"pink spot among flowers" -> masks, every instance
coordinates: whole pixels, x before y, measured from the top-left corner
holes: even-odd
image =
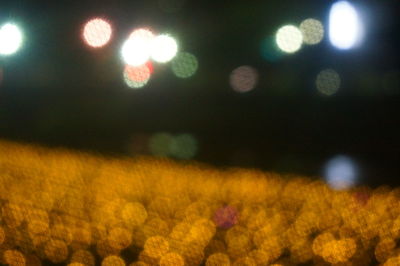
[[[217,226],[221,228],[227,229],[237,224],[238,220],[238,212],[235,207],[229,206],[225,206],[220,208],[215,212],[213,219]]]

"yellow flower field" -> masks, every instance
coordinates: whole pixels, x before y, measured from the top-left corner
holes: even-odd
[[[134,266],[155,265],[171,266],[188,265],[310,265],[400,265],[400,248],[397,243],[400,236],[400,190],[387,187],[372,189],[361,187],[346,191],[334,191],[322,182],[298,176],[287,176],[250,169],[217,169],[206,165],[146,157],[128,158],[110,158],[63,149],[52,149],[36,146],[0,141],[0,263],[8,265],[27,265],[116,266],[130,265]]]

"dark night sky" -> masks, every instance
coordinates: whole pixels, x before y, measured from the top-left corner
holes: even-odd
[[[291,23],[297,25],[306,18],[313,17],[326,22],[330,5],[325,1],[186,1],[179,13],[165,13],[158,6],[156,0],[140,1],[18,1],[2,1],[0,5],[0,23],[13,19],[23,27],[26,39],[23,48],[14,56],[0,59],[5,78],[0,88],[0,136],[7,139],[21,140],[55,146],[65,146],[114,154],[127,154],[128,143],[133,135],[163,131],[175,134],[188,132],[196,136],[199,142],[199,152],[194,159],[220,166],[234,165],[311,175],[320,175],[323,164],[331,157],[340,154],[348,155],[357,162],[361,170],[361,183],[400,185],[400,105],[400,91],[388,92],[382,88],[382,77],[390,71],[399,69],[399,25],[400,5],[398,1],[359,1],[367,23],[367,34],[362,47],[349,51],[338,51],[331,47],[326,37],[320,45],[305,48],[293,55],[285,56],[274,62],[265,61],[260,54],[260,44],[264,38],[275,33],[280,26]],[[171,32],[179,41],[181,50],[189,51],[198,57],[200,67],[195,76],[187,80],[180,80],[173,76],[167,65],[155,65],[155,73],[150,83],[141,90],[131,90],[125,86],[121,77],[123,66],[119,57],[119,50],[125,37],[133,28],[148,26],[160,32]],[[92,16],[105,16],[112,22],[115,30],[112,42],[106,48],[95,51],[86,47],[79,36],[83,23]],[[243,94],[235,93],[228,84],[229,72],[241,65],[253,65],[260,73],[259,83],[253,91]],[[316,92],[314,81],[319,71],[326,68],[334,68],[341,74],[342,85],[338,93],[330,97],[324,97]]]

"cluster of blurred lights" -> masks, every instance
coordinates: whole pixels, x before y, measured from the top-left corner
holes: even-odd
[[[329,16],[329,38],[332,45],[340,49],[350,49],[360,44],[363,36],[363,29],[360,17],[353,5],[346,1],[339,1],[332,5]],[[302,44],[313,45],[320,43],[324,36],[324,26],[320,21],[312,18],[302,21],[299,28],[293,25],[286,25],[278,29],[275,38],[279,49],[286,53],[295,53],[301,48]]]
[[[187,52],[178,52],[178,45],[176,40],[168,34],[155,35],[149,28],[138,28],[131,32],[123,44],[120,53],[125,66],[123,73],[123,79],[128,87],[136,89],[144,87],[149,81],[153,72],[152,61],[159,63],[166,63],[171,61],[171,69],[176,77],[185,79],[194,75],[198,69],[199,64],[195,55]],[[324,25],[318,19],[308,18],[301,22],[299,26],[293,25],[285,25],[278,29],[275,35],[267,38],[262,42],[262,54],[265,59],[272,62],[280,58],[283,53],[292,54],[300,50],[303,45],[316,45],[323,40],[325,33]],[[341,0],[332,4],[329,15],[329,39],[332,45],[340,49],[349,49],[359,44],[363,36],[363,29],[360,15],[350,2]],[[113,27],[107,19],[96,16],[85,23],[82,30],[82,39],[89,46],[93,48],[100,48],[106,46],[110,41],[113,35]],[[231,87],[238,92],[248,92],[256,87],[258,80],[258,71],[250,66],[241,66],[232,71],[229,79]],[[9,55],[14,53],[21,47],[23,39],[22,32],[15,24],[7,23],[0,27],[0,55]],[[332,95],[336,93],[341,83],[340,77],[336,71],[329,69],[320,72],[315,80],[318,91],[325,95]],[[381,86],[389,93],[399,93],[399,80],[397,74],[386,74]],[[166,12],[177,12],[183,5],[185,0],[159,0],[159,7]]]
[[[294,53],[300,50],[303,44],[310,45],[315,45],[321,42],[324,36],[324,29],[323,25],[318,19],[308,18],[301,22],[300,26],[298,27],[294,25],[286,25],[279,28],[276,34],[275,39],[277,45],[280,50],[286,53]]]
[[[144,87],[148,82],[153,72],[152,60],[158,63],[166,63],[172,60],[176,55],[178,51],[178,45],[175,39],[171,35],[165,34],[155,35],[149,28],[139,28],[132,31],[124,42],[121,48],[121,56],[125,66],[123,73],[123,78],[127,86],[135,89]],[[93,18],[86,23],[83,28],[82,35],[84,42],[89,46],[93,48],[101,48],[108,44],[112,37],[113,30],[111,25],[106,19],[100,18]],[[179,58],[172,64],[173,71],[178,77],[185,78],[189,77],[196,72],[198,65],[196,57],[188,53],[181,53]],[[159,5],[173,5],[178,3],[165,1]]]
[[[144,28],[140,28],[134,30],[123,44],[121,50],[121,55],[126,67],[124,73],[124,79],[127,85],[132,88],[140,88],[147,84],[148,80],[149,80],[153,70],[150,59],[151,59],[159,63],[166,63],[172,60],[176,55],[178,51],[178,46],[176,40],[171,36],[167,34],[163,34],[156,36],[154,34],[151,30]]]

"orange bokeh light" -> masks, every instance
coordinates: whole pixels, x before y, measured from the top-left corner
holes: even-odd
[[[97,48],[101,47],[105,45],[110,41],[112,34],[112,28],[110,24],[110,23],[103,19],[99,18],[94,18],[87,22],[84,27],[83,32],[83,36],[84,40],[88,45],[92,47]]]
[[[151,75],[151,70],[147,63],[144,65],[134,67],[136,66],[134,66],[126,65],[125,70],[126,76],[132,81],[139,82],[143,82],[149,79]],[[149,65],[151,66],[151,62]]]
[[[146,85],[150,78],[153,71],[153,67],[151,63],[152,62],[146,62],[148,63],[138,66],[136,66],[126,65],[124,71],[124,78],[125,82],[129,87],[134,88],[140,88]]]

